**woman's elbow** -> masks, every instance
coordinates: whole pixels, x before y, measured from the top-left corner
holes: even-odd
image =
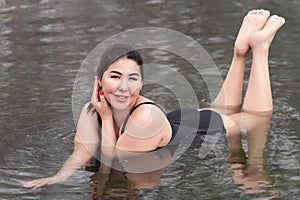
[[[95,143],[96,144],[87,144],[75,142],[75,145],[73,153],[74,156],[78,156],[83,164],[84,164],[89,160],[96,155],[99,144]]]

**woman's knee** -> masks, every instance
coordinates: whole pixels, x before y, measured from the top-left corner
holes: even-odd
[[[257,111],[244,108],[242,110],[243,114],[244,113],[260,117],[271,118],[273,111],[273,109],[264,111]]]

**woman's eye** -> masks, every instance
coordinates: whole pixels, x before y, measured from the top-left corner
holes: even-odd
[[[114,79],[119,79],[121,77],[114,75],[110,77]]]
[[[129,80],[137,81],[139,79],[132,77],[130,77]]]

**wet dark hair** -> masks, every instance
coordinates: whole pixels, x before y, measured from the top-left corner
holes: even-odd
[[[128,44],[113,44],[104,51],[101,58],[100,63],[97,69],[97,75],[99,80],[102,78],[103,74],[111,64],[121,58],[125,58],[130,59],[134,61],[139,65],[142,78],[143,80],[143,60],[141,54],[130,45]]]
[[[121,43],[119,44],[114,44],[108,47],[103,53],[99,64],[97,68],[97,76],[99,80],[101,80],[104,73],[110,65],[116,61],[121,58],[125,58],[130,59],[136,62],[140,69],[140,70],[142,81],[144,77],[143,72],[143,60],[141,54],[130,45],[125,43]],[[97,112],[96,111],[91,103],[90,103],[87,109],[87,112],[93,111],[91,112],[93,113]]]

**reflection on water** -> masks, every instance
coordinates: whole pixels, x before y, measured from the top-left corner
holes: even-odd
[[[114,162],[114,169],[98,162],[91,162],[87,169],[95,172],[91,177],[89,195],[89,199],[107,199],[111,198],[138,199],[138,190],[145,189],[150,189],[155,187],[160,184],[160,180],[168,166],[165,168],[165,163],[171,162],[172,152],[164,147],[163,151],[159,151],[143,154],[133,153],[129,154],[124,152],[118,155]],[[227,135],[229,154],[227,161],[230,165],[231,173],[226,172],[225,175],[232,176],[233,183],[237,185],[239,190],[243,194],[247,194],[249,198],[271,199],[280,195],[274,186],[274,179],[270,177],[268,172],[264,164],[264,160],[263,156],[270,125],[270,118],[257,116],[244,113],[242,117],[245,127],[245,132],[247,135],[247,140],[248,148],[246,154],[242,142],[242,132]],[[198,150],[202,143],[202,137],[198,134],[190,148],[193,152],[189,152],[189,156],[193,155]],[[187,176],[185,169],[189,166],[185,166],[183,171],[174,170],[175,173],[182,173]],[[190,166],[193,173],[192,177],[195,177],[195,172],[196,166]],[[153,166],[159,166],[157,170],[151,171],[147,170],[150,166],[153,170]],[[210,178],[215,179],[219,172],[211,174]],[[205,174],[207,175],[213,167],[210,166]],[[258,126],[253,127],[254,123]],[[195,159],[194,164],[198,163]],[[213,158],[208,159],[213,161]]]
[[[100,165],[99,169],[96,168],[92,171],[97,171],[91,177],[90,183],[89,198],[94,200],[99,199],[138,199],[138,190],[149,188],[152,188],[158,185],[161,177],[166,168],[165,163],[170,163],[171,157],[171,151],[163,147],[162,151],[157,151],[143,154],[121,152],[115,160],[114,158],[114,168],[110,168],[103,164]],[[156,166],[157,170],[153,170],[153,166]],[[147,170],[150,166],[152,170]],[[91,166],[88,167],[91,169]]]
[[[134,184],[129,180],[127,175],[119,171],[112,169],[112,171],[108,174],[98,172],[92,176],[89,195],[91,200],[104,199],[131,199],[133,200],[138,199],[138,191],[135,187],[134,189]]]
[[[261,194],[268,195],[263,199],[268,199],[272,197],[276,197],[278,193],[273,187],[274,182],[271,177],[269,177],[264,165],[264,160],[263,156],[265,147],[267,140],[268,133],[270,125],[270,119],[267,117],[262,117],[245,113],[242,115],[242,119],[245,132],[247,135],[247,156],[242,144],[242,133],[236,134],[228,134],[227,138],[230,154],[228,161],[233,172],[233,177],[234,183],[239,185],[239,189],[246,194]],[[253,123],[257,126],[252,127]]]
[[[168,166],[155,187],[136,190],[139,199],[157,199],[162,198],[171,199],[233,199],[274,196],[280,199],[296,199],[300,195],[299,184],[300,153],[299,126],[299,67],[300,55],[294,52],[299,52],[299,16],[300,2],[296,0],[282,1],[275,0],[267,1],[220,1],[214,0],[186,1],[165,0],[133,2],[129,1],[86,1],[80,0],[72,1],[44,0],[28,1],[0,0],[0,167],[0,199],[88,199],[90,189],[89,178],[93,173],[82,170],[75,174],[65,183],[39,189],[34,192],[21,188],[22,183],[28,180],[53,174],[57,171],[71,152],[75,128],[73,121],[71,102],[73,84],[79,67],[86,56],[98,43],[111,36],[127,29],[149,26],[170,28],[190,36],[206,48],[225,76],[232,54],[232,44],[243,15],[249,9],[263,7],[286,17],[287,23],[277,35],[271,48],[270,61],[270,68],[275,109],[268,135],[255,135],[254,140],[260,136],[268,139],[264,148],[264,168],[254,168],[232,170],[226,160],[230,153],[225,139],[221,139],[206,158],[199,158],[197,146],[189,149],[175,162]],[[147,60],[167,65],[185,74],[195,87],[201,105],[205,105],[210,99],[204,82],[190,73],[178,59],[152,51],[146,56]],[[175,105],[167,96],[161,97],[160,92],[167,93],[156,87],[146,88],[145,95],[158,101],[167,103],[166,107],[170,108]],[[249,141],[243,136],[240,141],[249,161],[251,147]],[[258,190],[261,192],[254,194],[244,194]],[[258,159],[260,164],[263,159]]]

